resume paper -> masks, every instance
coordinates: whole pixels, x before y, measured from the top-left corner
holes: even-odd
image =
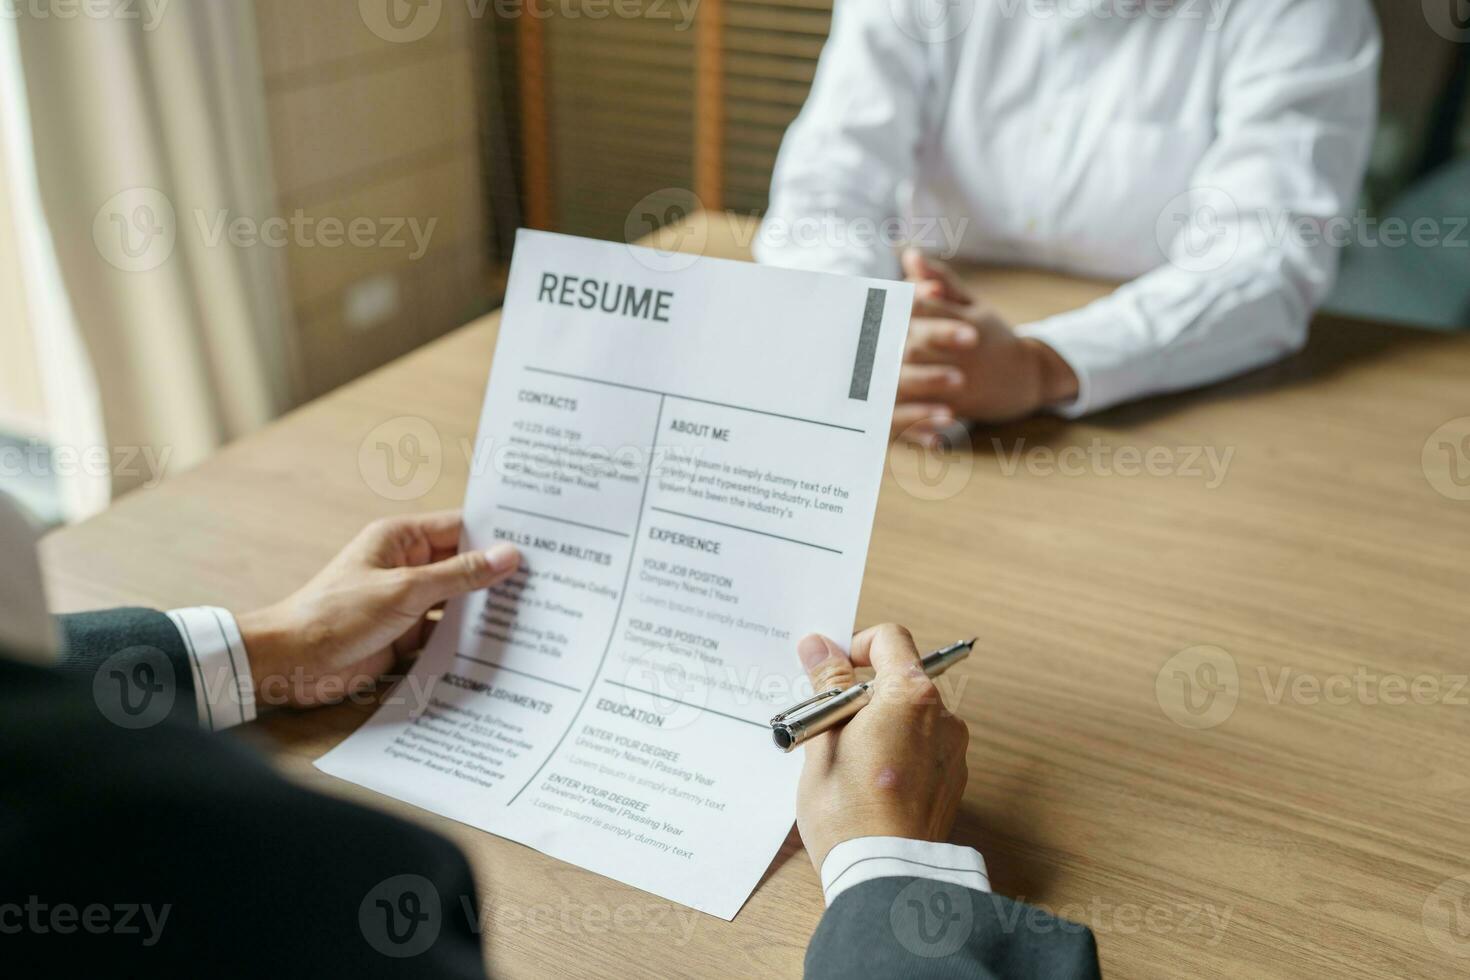
[[[809,693],[794,648],[802,635],[818,631],[844,642],[853,628],[913,295],[910,285],[786,270],[522,230],[517,243],[466,499],[463,548],[484,549],[503,539],[521,548],[523,568],[506,584],[451,603],[422,656],[368,722],[316,764],[324,771],[724,919],[734,919],[791,829],[801,759],[772,747],[770,716]]]

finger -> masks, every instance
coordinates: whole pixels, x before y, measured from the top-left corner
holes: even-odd
[[[964,719],[950,713],[946,710],[943,714],[946,737],[951,741],[953,754],[963,758],[967,752],[970,741],[970,734],[968,726]]]
[[[922,667],[917,647],[909,630],[896,624],[881,624],[862,631],[854,635],[850,651],[851,662],[856,666],[871,666],[879,677],[887,675],[910,675],[916,670],[922,673]]]
[[[424,514],[404,515],[376,520],[365,527],[358,535],[354,543],[362,556],[385,567],[395,567],[401,564],[420,565],[452,556],[458,549],[461,527],[460,511],[441,511]]]
[[[978,346],[980,337],[978,329],[972,324],[958,319],[926,317],[912,320],[908,336],[907,349],[911,353],[917,350],[939,353],[966,352]]]
[[[906,628],[893,624],[884,624],[859,633],[853,640],[853,662],[860,665],[866,663],[874,667],[873,695],[874,701],[911,707],[926,706],[943,707],[933,681],[925,674],[919,653],[911,634]],[[926,724],[933,724],[932,717]]]
[[[970,298],[970,291],[947,264],[940,260],[925,255],[916,248],[905,248],[901,256],[901,264],[907,281],[925,284],[921,292],[930,295],[935,294],[954,301],[963,302]]]
[[[849,658],[833,640],[818,634],[805,636],[797,645],[798,656],[812,683],[814,692],[818,693],[833,689],[845,689],[856,684],[856,676]],[[828,731],[805,741],[805,766],[830,764],[835,749],[837,731]]]
[[[381,678],[392,669],[394,660],[391,650],[379,650],[345,669],[322,674],[308,674],[290,678],[293,695],[297,704],[305,708],[338,703],[348,698],[362,695],[373,690]]]
[[[352,667],[347,675],[349,689],[361,692],[371,690],[380,680],[385,675],[392,671],[395,661],[395,657],[391,650],[384,649],[376,652]]]
[[[401,659],[409,657],[425,648],[435,628],[442,617],[444,605],[441,603],[426,611],[406,633],[393,642],[393,651]]]
[[[812,683],[814,692],[820,692],[835,688],[844,689],[856,683],[856,677],[851,660],[833,640],[818,634],[812,634],[803,638],[797,645],[798,656]]]
[[[516,571],[520,563],[520,553],[513,545],[500,543],[485,551],[467,551],[434,563],[402,570],[409,579],[414,600],[426,610],[436,604],[461,595],[492,586],[504,580]]]
[[[989,312],[987,308],[978,306],[970,301],[958,302],[947,296],[936,296],[932,297],[916,296],[913,313],[914,317],[925,317],[960,320],[973,320],[977,315]]]
[[[462,531],[462,513],[458,510],[448,510],[418,515],[412,515],[404,519],[422,531],[432,548],[436,551],[457,549]]]
[[[944,305],[966,307],[976,303],[976,296],[969,292],[956,292],[939,279],[928,279],[914,283],[915,290],[913,306],[913,312],[917,315],[924,315],[925,311],[937,304]]]
[[[966,386],[966,374],[957,367],[946,365],[930,365],[906,364],[901,367],[897,395],[899,402],[943,402],[962,393]]]
[[[892,417],[891,438],[930,446],[937,446],[940,432],[954,423],[955,417],[952,409],[947,405],[927,403],[903,403],[896,406]]]
[[[395,657],[400,659],[405,658],[422,649],[426,642],[426,628],[429,624],[426,619],[420,618],[406,633],[394,640],[391,645]]]
[[[917,248],[910,246],[903,249],[900,256],[901,267],[906,280],[911,282],[920,281],[931,278],[927,264],[922,253]]]

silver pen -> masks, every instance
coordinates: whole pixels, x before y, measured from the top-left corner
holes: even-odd
[[[809,738],[828,730],[849,719],[870,701],[872,681],[864,681],[846,689],[833,688],[819,693],[781,712],[771,719],[774,744],[784,752],[788,752]],[[940,649],[923,657],[921,663],[926,674],[932,679],[969,655],[977,638],[972,638]]]

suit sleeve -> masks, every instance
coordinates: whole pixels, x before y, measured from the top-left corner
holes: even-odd
[[[163,613],[141,608],[127,608],[58,617],[63,646],[59,669],[84,675],[93,680],[99,704],[124,712],[126,703],[139,704],[159,697],[170,702],[168,716],[180,721],[189,719],[205,730],[218,731],[255,720],[257,704],[249,660],[236,620],[228,610],[214,607],[192,607]]]
[[[941,880],[910,877],[877,878],[843,891],[827,910],[808,947],[805,963],[806,980],[835,980],[855,976],[878,976],[901,980],[1097,980],[1101,977],[1093,933],[1083,925],[1059,919],[1036,907]]]
[[[87,681],[0,660],[0,861],[0,942],[9,976],[185,976],[415,978],[483,980],[482,915],[470,867],[453,844],[419,826],[287,783],[243,745],[167,721],[135,730],[97,712]],[[21,919],[44,927],[15,928]]]
[[[56,669],[92,680],[95,695],[110,702],[99,706],[106,715],[112,708],[123,712],[128,705],[142,704],[144,694],[150,691],[149,704],[168,702],[167,717],[190,725],[198,723],[194,669],[184,638],[167,614],[146,608],[120,608],[110,610],[63,615],[56,617],[63,650]]]

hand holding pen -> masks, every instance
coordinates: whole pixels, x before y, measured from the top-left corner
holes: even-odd
[[[774,745],[787,753],[810,738],[845,722],[870,702],[876,678],[871,681],[859,682],[845,688],[834,687],[816,690],[813,696],[777,714],[771,721]],[[976,639],[966,641],[960,641],[924,656],[920,662],[924,673],[932,679],[969,656]]]
[[[870,628],[853,636],[850,658],[828,637],[806,636],[797,650],[817,692],[856,686],[855,666],[872,666],[875,670],[868,703],[842,725],[810,738],[804,745],[805,762],[798,792],[797,821],[802,838],[819,874],[828,850],[842,841],[865,836],[889,836],[936,841],[948,839],[967,780],[966,753],[969,735],[965,722],[946,711],[933,681],[926,673],[911,635],[902,627],[889,624]]]

